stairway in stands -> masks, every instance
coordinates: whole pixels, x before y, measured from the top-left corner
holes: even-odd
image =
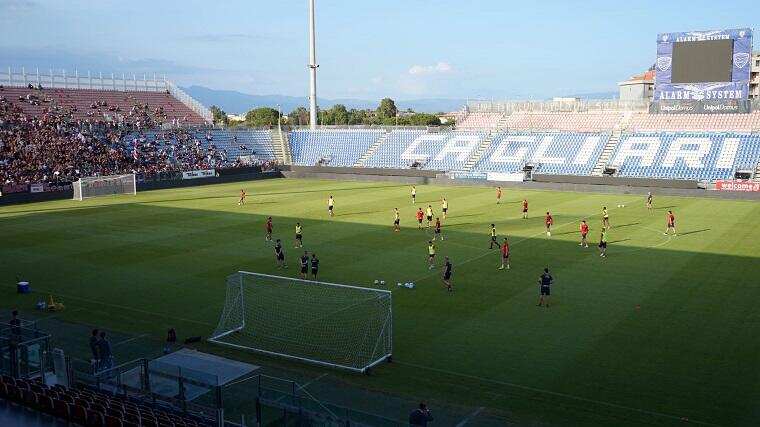
[[[481,157],[485,151],[489,148],[493,141],[497,133],[496,131],[490,131],[486,137],[477,149],[473,154],[465,165],[464,170],[469,172],[475,165]]]
[[[760,182],[760,161],[756,166],[754,173],[754,181],[756,182]]]
[[[502,116],[496,125],[496,129],[501,130],[506,130],[508,127],[508,120],[510,116],[509,112],[502,115]]]
[[[369,157],[386,139],[390,132],[386,131],[379,137],[355,163],[352,167],[363,167],[365,162]]]
[[[615,149],[622,133],[624,129],[626,129],[629,124],[632,117],[632,112],[626,112],[621,119],[615,126],[611,136],[604,148],[598,160],[596,165],[592,171],[592,176],[602,176],[605,168],[609,161],[611,156]]]
[[[287,131],[283,131],[279,128],[271,131],[272,137],[273,150],[277,159],[280,164],[292,164],[292,156],[288,142]]]

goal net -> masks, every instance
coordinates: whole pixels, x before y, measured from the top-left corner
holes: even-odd
[[[222,315],[210,342],[235,348],[299,360],[305,362],[363,372],[382,361],[390,360],[392,348],[392,308],[390,291],[289,278],[241,271],[226,277],[226,299]]]
[[[119,175],[92,177],[84,177],[75,182],[73,186],[74,192],[73,200],[82,200],[85,198],[121,194],[136,194],[136,178],[134,174],[128,174],[124,175]]]

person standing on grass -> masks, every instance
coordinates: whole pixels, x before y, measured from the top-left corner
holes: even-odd
[[[427,427],[428,422],[433,421],[433,418],[425,403],[421,402],[418,407],[418,408],[411,412],[409,416],[409,427]]]
[[[502,195],[502,190],[500,186],[498,188],[497,186],[496,197],[496,203],[497,205],[500,204],[500,200]]]
[[[490,240],[490,244],[489,249],[493,249],[493,248],[494,243],[497,247],[501,248],[501,245],[498,243],[497,238],[495,224],[491,224]]]
[[[426,225],[428,229],[431,225],[433,217],[433,212],[432,207],[433,206],[429,205],[426,210],[426,211],[427,220]]]
[[[303,246],[302,227],[298,221],[295,227],[295,248],[302,248]]]
[[[652,193],[650,192],[648,192],[646,200],[646,206],[649,211],[653,210],[652,209],[653,199]]]
[[[418,208],[417,214],[418,225],[418,229],[423,229],[423,225],[422,227],[424,214],[422,208]]]
[[[549,308],[550,288],[551,284],[553,284],[554,279],[549,273],[549,269],[545,268],[543,273],[539,276],[538,281],[540,288],[540,297],[538,305],[539,307],[543,305],[544,301],[546,302],[546,308]]]
[[[553,224],[553,219],[548,210],[546,213],[545,221],[546,229],[546,233],[547,237],[551,237],[551,228]]]
[[[582,247],[588,248],[587,236],[589,229],[587,224],[585,220],[583,220],[580,226],[581,238],[581,242],[580,240],[579,246],[584,246]]]
[[[305,280],[308,278],[309,257],[307,251],[304,251],[304,253],[300,259],[301,273],[301,278]]]
[[[448,256],[445,256],[445,262],[444,269],[443,282],[447,287],[448,292],[453,290],[453,286],[451,285],[452,265]]]
[[[501,265],[499,269],[502,270],[506,268],[506,269],[510,269],[509,258],[509,245],[507,237],[505,237],[502,246],[502,261]]]
[[[416,200],[416,190],[415,186],[412,186],[411,191],[411,195],[412,203],[415,204]]]
[[[527,200],[524,199],[522,202],[522,218],[524,219],[528,219],[528,204]]]
[[[608,229],[610,228],[609,217],[608,211],[606,207],[607,206],[603,207],[602,217],[603,221],[603,226]]]
[[[330,195],[328,201],[328,211],[330,216],[333,216],[334,214],[334,199],[332,195]]]
[[[312,252],[311,264],[311,268],[312,280],[316,281],[317,280],[319,265],[319,260],[314,252],[313,254]]]
[[[441,233],[441,223],[440,218],[436,217],[435,228],[433,239],[435,242],[437,236],[441,238],[439,239],[443,242],[444,238]]]
[[[672,230],[673,232],[673,236],[677,236],[675,225],[675,219],[674,215],[671,210],[668,211],[667,220],[667,226],[666,231],[662,234],[664,235],[668,235],[669,231]]]
[[[435,247],[435,246],[432,241],[428,241],[428,256],[429,268],[431,271],[434,267]]]
[[[109,369],[113,367],[113,360],[112,351],[110,343],[106,338],[106,333],[101,331],[100,335],[100,339],[98,341],[98,352],[100,359],[100,365],[99,367],[101,371],[104,370]]]
[[[246,194],[244,190],[242,188],[240,191],[240,196],[238,204],[238,206],[243,205],[245,204]]]
[[[608,238],[607,233],[607,229],[604,227],[602,227],[601,232],[600,241],[599,245],[600,257],[606,257],[607,239]]]
[[[268,219],[266,223],[266,235],[265,240],[267,241],[271,241],[272,239],[272,235],[273,227],[272,218],[268,216]]]
[[[396,232],[400,232],[400,214],[398,208],[394,208],[394,231]]]
[[[98,340],[99,330],[97,329],[93,329],[89,342],[92,358],[92,363],[96,370],[99,368],[100,361],[99,352]]]
[[[441,206],[443,214],[443,218],[446,219],[447,215],[448,207],[448,201],[444,198],[442,196]]]
[[[284,253],[280,239],[277,239],[276,242],[274,249],[275,251],[277,263],[277,267],[278,269],[287,268],[287,266],[285,262],[285,258]]]

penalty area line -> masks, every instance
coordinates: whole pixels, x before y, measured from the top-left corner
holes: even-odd
[[[632,407],[605,401],[549,390],[513,383],[452,371],[404,362],[394,360],[394,363],[420,369],[432,371],[449,375],[476,380],[483,382],[539,393],[602,406],[634,412],[657,417],[680,421],[682,417],[669,414]],[[689,423],[713,427],[720,427],[720,425],[691,419],[689,419]]]

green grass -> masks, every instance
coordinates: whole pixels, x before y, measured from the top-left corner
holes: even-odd
[[[760,295],[760,202],[655,196],[655,211],[645,210],[643,197],[630,195],[508,190],[497,207],[492,188],[418,186],[417,206],[411,206],[408,185],[288,179],[156,191],[121,197],[41,203],[0,208],[0,283],[13,284],[17,276],[29,280],[36,292],[57,294],[67,303],[63,319],[161,338],[168,327],[176,327],[182,335],[207,335],[214,329],[223,305],[226,275],[240,269],[277,275],[271,243],[264,241],[265,217],[274,217],[275,237],[282,238],[291,267],[285,274],[297,276],[297,251],[292,248],[294,222],[303,224],[305,249],[319,253],[321,280],[367,286],[382,278],[394,292],[394,363],[380,366],[370,377],[338,372],[202,345],[201,349],[312,373],[325,372],[350,386],[429,400],[432,404],[482,408],[518,423],[544,425],[673,425],[684,415],[694,424],[753,425],[760,423],[760,315],[756,305]],[[417,230],[413,211],[430,203],[438,213],[441,194],[449,200],[450,214],[442,229],[446,240],[438,243],[438,265],[446,254],[453,260],[455,293],[446,293],[438,269],[430,273],[426,263],[427,240],[433,233]],[[511,271],[498,271],[500,252],[487,250],[491,222],[511,240]],[[537,278],[547,265],[555,277],[551,309],[537,308]],[[17,296],[12,286],[0,287],[0,307],[30,309],[40,296]],[[611,210],[608,257],[601,260],[595,247],[604,204]],[[591,248],[579,248],[579,220],[586,218],[591,228]],[[667,209],[675,211],[679,235],[672,238],[663,236]],[[543,214],[550,209],[556,223],[550,240],[543,234]],[[402,233],[392,232],[393,207],[402,209]],[[331,193],[336,198],[336,217],[327,217],[326,200]],[[521,220],[519,200],[530,201],[531,219]],[[249,195],[249,205],[237,207],[237,192],[243,186]],[[395,283],[414,280],[415,290],[396,288]]]

